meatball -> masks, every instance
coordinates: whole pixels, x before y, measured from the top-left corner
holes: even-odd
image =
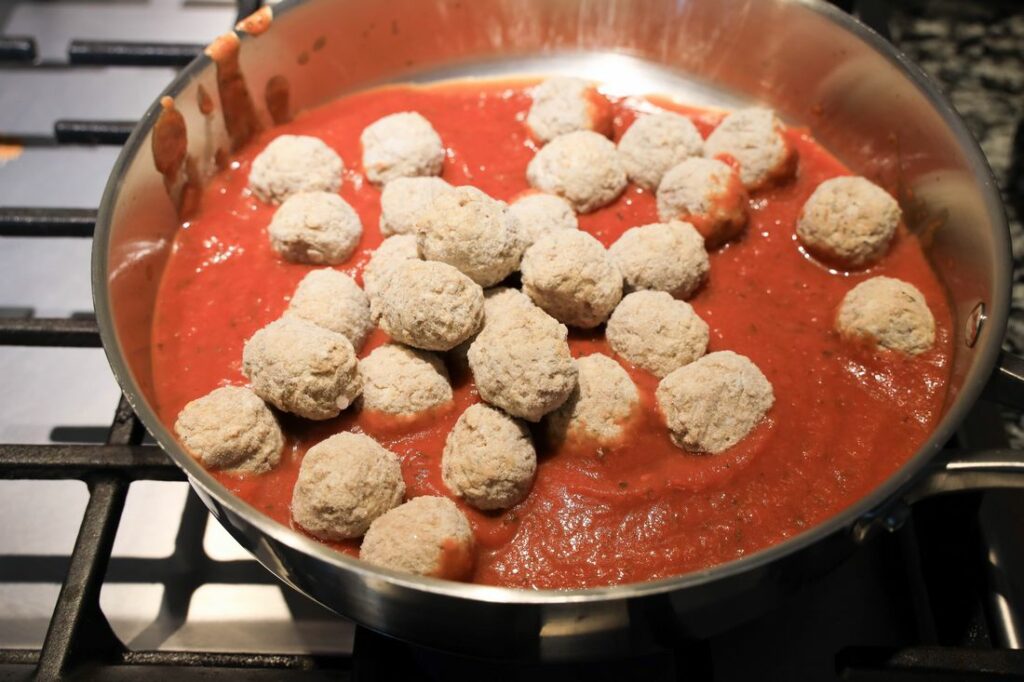
[[[336,192],[341,188],[343,165],[341,157],[321,140],[311,136],[281,135],[270,142],[253,160],[249,175],[248,185],[254,195],[265,202],[279,204],[292,195],[301,192]]]
[[[348,338],[356,352],[360,350],[373,327],[370,315],[369,301],[363,290],[348,276],[333,269],[326,268],[309,272],[299,283],[292,297],[286,314],[305,319],[320,326],[343,335]]]
[[[537,239],[551,232],[578,229],[578,219],[570,204],[559,196],[537,192],[531,192],[520,197],[509,205],[509,212],[518,219],[526,246],[533,244]]]
[[[242,371],[251,382],[255,393],[281,410],[314,420],[333,418],[350,405],[362,390],[356,355],[351,343],[345,336],[298,317],[285,316],[258,330],[244,345]]]
[[[566,328],[537,307],[519,309],[510,307],[504,314],[488,323],[473,342],[468,350],[468,361],[481,399],[514,416],[535,422],[564,403],[577,383],[577,369],[569,350]]]
[[[330,265],[342,263],[350,257],[358,245],[362,235],[362,224],[357,212],[337,194],[316,191],[293,194],[275,211],[267,230],[272,248],[284,259],[291,262]]]
[[[690,157],[701,156],[703,148],[703,139],[691,120],[683,115],[667,112],[640,116],[623,134],[618,144],[620,158],[630,180],[644,188],[651,190],[656,189],[665,173],[670,169]]]
[[[528,495],[537,467],[536,453],[527,426],[498,409],[482,404],[475,404],[466,409],[448,435],[442,457],[442,477],[449,489],[469,504],[481,510],[505,509],[519,503]]]
[[[738,236],[743,230],[747,222],[748,195],[734,169],[721,161],[694,157],[686,160],[670,169],[664,176],[658,187],[656,198],[659,217],[662,221],[679,220],[690,222],[701,233],[709,247],[715,247]]]
[[[409,348],[398,344],[386,344],[375,349],[365,358],[360,361],[360,373],[363,378],[362,408],[396,415],[411,415],[450,402],[453,396],[447,370],[439,357],[432,353]]]
[[[379,294],[379,323],[382,329],[395,340],[410,346],[427,350],[450,350],[479,330],[483,320],[483,292],[480,286],[453,267],[444,263],[429,261],[404,261],[390,270],[390,278]]]
[[[901,218],[900,208],[895,199],[884,190],[862,177],[837,177],[825,181],[818,185],[804,205],[797,222],[796,233],[809,252],[825,261],[853,268],[860,268],[878,261],[887,251]]]
[[[519,221],[509,212],[506,203],[494,199],[474,187],[465,186],[439,193],[425,212],[417,227],[417,243],[419,254],[425,260],[442,262],[451,265],[482,286],[490,286],[499,282],[518,269],[526,245],[520,231]]]
[[[709,328],[688,303],[677,300],[667,293],[658,291],[639,291],[627,295],[611,315],[606,330],[606,338],[614,351],[629,362],[661,378],[678,368],[694,361],[705,354],[709,340]]]
[[[400,572],[452,580],[466,579],[471,575],[474,559],[474,537],[467,518],[451,500],[443,497],[421,496],[412,499],[381,516],[371,524],[360,549],[360,559],[374,565]]]
[[[669,428],[671,438],[676,445],[691,452],[719,453],[741,441],[763,418],[774,402],[773,387],[757,366],[746,357],[730,351],[722,351],[709,354],[692,363],[677,369],[663,379],[656,390],[656,400]]]
[[[772,110],[762,108],[750,108],[733,112],[725,117],[705,141],[704,156],[712,159],[724,156],[730,157],[738,163],[740,180],[747,189],[757,189],[771,182],[783,179],[792,174],[795,166],[795,153],[784,136],[784,128]]]
[[[398,456],[366,435],[353,433],[339,433],[316,444],[307,451],[301,462],[291,501],[291,511],[295,522],[312,535],[325,540],[338,541],[363,536],[374,520],[401,503],[406,491]]]
[[[588,130],[605,134],[610,128],[610,112],[607,103],[592,84],[579,78],[556,76],[544,81],[532,89],[532,103],[526,118],[526,124],[535,138],[544,144],[561,135],[575,131]]]
[[[703,238],[691,224],[678,221],[656,223],[629,229],[610,247],[608,253],[622,274],[627,290],[654,290],[665,291],[678,298],[687,298],[697,290],[707,277],[710,265]]]
[[[539,306],[562,323],[581,328],[592,328],[604,322],[622,297],[623,277],[606,250],[596,238],[583,231],[562,231],[547,235],[539,240],[526,251],[521,264],[523,291]]]
[[[484,326],[507,315],[511,311],[518,309],[537,309],[530,298],[518,290],[508,287],[494,287],[484,291]],[[452,350],[449,356],[459,368],[467,367],[469,347],[476,338],[476,334]]]
[[[922,293],[913,285],[897,279],[879,276],[863,281],[852,289],[844,296],[838,311],[836,327],[842,335],[853,338],[866,338],[884,348],[914,355],[922,353],[930,349],[934,343],[936,334],[935,320]]]
[[[273,414],[260,398],[246,387],[224,386],[188,403],[178,415],[174,429],[183,446],[206,467],[240,473],[263,473],[273,468],[279,463],[284,445],[282,432]]]
[[[547,417],[547,429],[550,440],[555,444],[559,444],[570,438],[584,438],[605,445],[621,440],[625,431],[624,425],[639,407],[639,394],[635,385],[621,365],[613,359],[601,354],[593,354],[576,360],[578,371],[578,386],[563,405]]]
[[[627,177],[614,144],[602,135],[588,131],[579,131],[566,134],[556,138],[538,152],[527,166],[527,178],[531,186],[541,191],[560,196],[569,201],[578,212],[588,213],[613,202],[627,187]]]
[[[385,239],[372,254],[363,271],[363,279],[364,289],[370,301],[371,316],[374,321],[378,321],[380,314],[379,307],[380,293],[391,278],[392,270],[398,265],[407,261],[419,259],[418,252],[414,235],[397,235]]]
[[[380,198],[381,214],[379,224],[380,234],[385,237],[397,234],[414,234],[418,223],[422,221],[425,213],[437,195],[451,188],[450,184],[438,177],[402,177],[389,182],[384,187]]]
[[[417,112],[400,112],[383,117],[365,128],[360,137],[363,167],[367,178],[374,184],[382,185],[401,177],[434,176],[441,174],[445,152],[441,138],[427,119]]]

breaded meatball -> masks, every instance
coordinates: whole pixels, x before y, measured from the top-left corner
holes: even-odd
[[[415,235],[395,235],[385,239],[373,253],[363,272],[363,278],[364,290],[370,300],[371,316],[374,322],[378,321],[380,314],[379,307],[380,293],[391,278],[391,273],[395,266],[410,260],[419,260],[418,250],[416,244]]]
[[[438,193],[418,224],[416,235],[419,254],[425,260],[447,263],[484,287],[496,284],[518,269],[526,245],[521,233],[519,222],[509,211],[505,203],[494,199],[474,187],[465,186]]]
[[[862,177],[837,177],[825,181],[818,185],[804,205],[797,222],[796,233],[809,252],[827,262],[859,269],[878,261],[887,251],[901,218],[901,210],[896,200],[884,190]]]
[[[537,456],[528,430],[525,424],[486,404],[475,404],[466,409],[448,435],[442,457],[442,475],[445,483],[451,491],[471,505],[482,510],[504,509],[519,503],[528,495],[537,468]]]
[[[509,212],[518,219],[526,246],[533,244],[537,239],[551,232],[578,229],[578,219],[570,204],[564,199],[555,195],[538,192],[530,192],[513,201],[509,206]]]
[[[686,160],[670,169],[664,176],[658,188],[656,197],[659,217],[662,221],[679,220],[689,222],[702,234],[708,247],[715,247],[738,236],[743,230],[747,222],[748,210],[748,196],[735,170],[721,161],[694,157]]]
[[[694,361],[705,354],[709,340],[709,328],[688,303],[674,299],[669,293],[657,291],[637,291],[626,296],[611,315],[606,328],[606,338],[614,351],[629,362],[661,378],[678,368]]]
[[[582,79],[562,76],[555,76],[544,81],[532,89],[532,103],[526,118],[526,123],[534,137],[542,143],[546,143],[558,136],[575,131],[588,130],[605,134],[611,125],[606,103],[593,85]]]
[[[275,211],[267,230],[272,248],[284,259],[291,262],[330,265],[343,263],[350,257],[358,245],[362,235],[362,224],[357,212],[337,194],[316,191],[293,194]]]
[[[483,328],[490,322],[500,319],[516,309],[537,309],[528,296],[517,289],[506,287],[494,287],[484,291],[484,317]],[[466,367],[468,362],[468,350],[477,335],[474,335],[452,350],[448,357],[452,359],[458,367]]]
[[[842,335],[853,338],[868,339],[884,348],[916,355],[931,349],[936,336],[935,320],[922,293],[913,285],[897,279],[879,276],[862,282],[845,294],[838,311],[835,327]]]
[[[651,190],[656,189],[665,173],[671,168],[690,157],[701,156],[703,148],[703,139],[692,121],[685,116],[668,111],[639,116],[622,136],[618,144],[620,158],[630,180],[644,188]]]
[[[423,176],[420,177],[403,177],[390,181],[384,187],[380,198],[381,212],[379,226],[381,235],[385,237],[397,234],[415,234],[416,225],[423,220],[424,215],[438,194],[453,187],[439,177]]]
[[[656,399],[670,431],[670,435],[675,445],[692,452],[719,453],[741,441],[763,418],[774,402],[772,385],[756,365],[747,358],[731,351],[722,351],[709,354],[698,360],[675,370],[661,381],[656,391]]]
[[[280,460],[284,444],[282,432],[272,412],[257,395],[247,388],[235,386],[224,386],[188,403],[178,415],[174,429],[183,446],[206,467],[238,473],[263,473],[275,467]]]
[[[348,276],[333,269],[326,268],[309,272],[298,284],[285,314],[302,318],[343,335],[348,338],[356,352],[360,350],[373,327],[370,315],[369,301],[363,290]]]
[[[258,330],[244,345],[242,371],[251,382],[255,393],[281,410],[314,420],[334,418],[359,395],[362,386],[356,355],[351,343],[345,336],[298,317],[285,316]]]
[[[705,141],[704,150],[705,157],[714,159],[724,155],[733,158],[739,165],[739,176],[745,187],[750,190],[757,189],[771,182],[784,179],[793,173],[795,165],[795,152],[784,137],[784,128],[774,112],[765,108],[750,108],[736,111],[725,117]]]
[[[441,138],[427,119],[417,112],[401,112],[385,116],[365,128],[360,137],[364,173],[371,183],[382,185],[401,177],[434,176],[441,174],[445,152]]]
[[[443,497],[423,496],[414,498],[386,513],[372,523],[364,538],[360,551],[360,559],[374,565],[401,572],[452,580],[467,579],[471,574],[474,561],[474,537],[467,518],[451,500]]]
[[[552,233],[540,239],[526,251],[521,264],[523,290],[538,306],[563,323],[580,328],[591,328],[603,323],[622,298],[623,276],[602,244],[588,233],[574,230]]]
[[[502,409],[513,416],[536,422],[565,402],[577,382],[577,369],[569,350],[566,328],[539,308],[534,307],[521,309],[509,307],[504,314],[488,323],[470,346],[468,360],[477,390],[483,400]]]
[[[352,433],[339,433],[316,444],[307,451],[301,462],[291,501],[292,517],[304,530],[321,539],[337,541],[363,536],[374,520],[401,503],[406,492],[399,458],[367,435]]]
[[[627,187],[627,177],[614,144],[602,135],[588,131],[577,131],[557,137],[539,151],[527,165],[527,178],[531,186],[543,192],[558,195],[569,201],[579,213],[588,213],[613,202]]]
[[[301,192],[336,192],[341,188],[343,165],[341,157],[321,140],[311,136],[281,135],[270,142],[254,159],[251,166],[248,185],[255,196],[265,202],[279,204],[292,195]]]
[[[576,360],[578,371],[578,385],[564,404],[547,417],[547,434],[553,443],[559,444],[568,439],[580,438],[594,441],[603,445],[618,441],[623,437],[625,424],[639,407],[639,394],[635,385],[621,365],[613,359],[601,354],[593,354]]]
[[[678,221],[656,223],[628,229],[607,251],[622,273],[627,291],[642,290],[658,290],[667,292],[678,298],[687,298],[697,290],[707,277],[710,265],[703,238],[691,224]]]
[[[483,291],[479,285],[450,265],[433,261],[410,261],[399,263],[390,270],[390,279],[379,293],[379,326],[395,340],[410,346],[427,350],[450,350],[479,330],[483,321]]]
[[[435,354],[392,343],[378,347],[360,362],[360,372],[363,378],[362,407],[368,410],[373,410],[395,415],[410,415],[442,405],[452,400],[453,394],[447,370],[439,357]]]

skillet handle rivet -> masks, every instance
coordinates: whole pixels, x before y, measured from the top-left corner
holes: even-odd
[[[965,327],[965,343],[969,349],[974,346],[979,336],[986,318],[985,313],[985,306],[983,302],[979,302],[972,310],[967,319]]]

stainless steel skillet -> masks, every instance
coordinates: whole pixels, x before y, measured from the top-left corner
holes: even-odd
[[[1006,453],[986,453],[953,465],[940,461],[939,452],[985,386],[997,364],[1007,316],[1011,270],[1009,240],[998,193],[982,154],[948,103],[928,79],[883,39],[823,2],[790,0],[307,0],[275,5],[269,27],[253,21],[242,35],[237,72],[229,60],[196,59],[165,91],[183,117],[189,160],[166,180],[152,153],[159,103],[151,108],[124,148],[107,185],[95,233],[93,275],[95,305],[106,352],[123,390],[154,437],[187,474],[194,489],[236,539],[285,582],[367,627],[421,644],[478,655],[561,658],[640,649],[682,636],[710,634],[762,609],[802,583],[828,570],[885,523],[892,509],[920,495],[961,487],[1021,485],[1023,464]],[[273,522],[227,491],[189,457],[155,415],[149,359],[151,313],[162,269],[179,222],[174,201],[188,173],[194,181],[212,173],[216,151],[244,138],[245,93],[260,124],[270,125],[275,106],[299,111],[353,90],[383,82],[565,71],[593,78],[622,93],[664,92],[699,105],[733,105],[759,100],[804,126],[851,167],[897,185],[911,228],[928,232],[929,255],[948,289],[956,330],[952,385],[944,419],[914,457],[878,489],[841,514],[785,542],[724,565],[671,579],[597,589],[562,591],[524,591],[415,578],[368,567]],[[215,114],[209,118],[200,111],[201,89],[212,98]],[[1004,365],[998,377],[1011,382],[1016,367]]]

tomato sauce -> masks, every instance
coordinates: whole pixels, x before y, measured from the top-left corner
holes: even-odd
[[[540,464],[533,490],[524,502],[505,512],[483,513],[463,505],[478,539],[474,582],[533,588],[564,588],[641,581],[698,570],[748,554],[806,530],[852,504],[883,481],[914,453],[940,417],[950,372],[951,318],[945,294],[916,237],[901,228],[883,262],[863,272],[845,274],[822,266],[802,252],[793,230],[800,207],[820,181],[850,172],[800,128],[786,133],[799,158],[793,181],[751,194],[749,227],[739,239],[711,252],[711,278],[690,302],[711,328],[710,352],[729,349],[750,357],[773,384],[776,401],[763,423],[735,447],[714,456],[687,453],[672,445],[653,398],[658,379],[618,358],[640,388],[642,411],[630,422],[623,444],[611,448],[571,442],[552,450],[535,429]],[[185,403],[221,385],[247,383],[241,372],[242,343],[255,331],[281,315],[296,284],[311,267],[283,262],[271,251],[265,229],[274,211],[246,191],[249,166],[256,153],[278,134],[317,135],[341,154],[347,168],[340,194],[358,210],[365,230],[357,253],[338,269],[359,279],[369,255],[381,240],[378,229],[380,192],[359,173],[361,130],[384,114],[417,110],[432,122],[448,148],[442,176],[452,184],[471,184],[505,201],[528,189],[524,169],[537,149],[522,122],[530,104],[525,81],[468,81],[424,87],[391,87],[349,95],[259,135],[204,187],[199,213],[179,230],[157,299],[152,349],[158,411],[169,426]],[[464,408],[479,400],[469,376],[453,367],[454,402],[429,414],[406,420],[349,410],[336,419],[318,423],[280,414],[288,444],[280,467],[259,477],[213,474],[236,494],[278,522],[293,527],[289,510],[292,487],[305,449],[343,429],[368,433],[401,456],[408,495],[449,495],[440,476],[440,459],[446,435]],[[913,358],[840,339],[833,330],[834,313],[844,294],[857,283],[876,274],[898,277],[921,289],[937,321],[937,342],[931,351]],[[609,246],[629,227],[658,221],[653,194],[631,185],[615,204],[580,218],[580,227]],[[723,114],[683,107],[661,98],[611,99],[611,121],[616,141],[638,113],[656,105],[689,115],[705,137]],[[601,333],[571,332],[572,354],[612,353]],[[388,339],[377,329],[361,353],[362,357]],[[358,554],[358,541],[332,544],[340,551]]]

